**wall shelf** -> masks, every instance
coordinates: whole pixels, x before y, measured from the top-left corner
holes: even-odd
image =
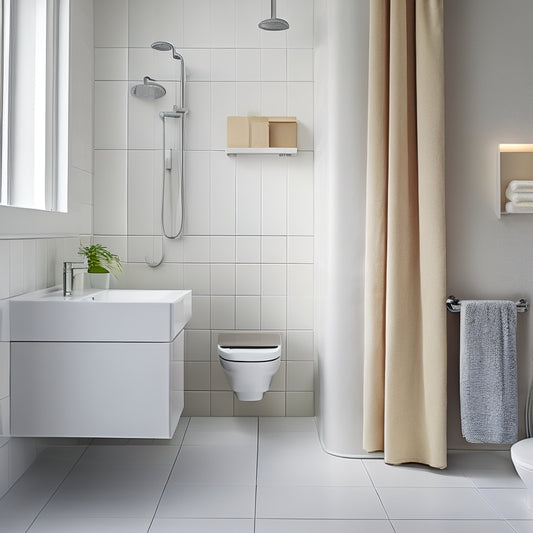
[[[241,148],[226,148],[226,154],[234,156],[236,155],[253,154],[263,155],[261,154],[272,154],[282,156],[289,156],[293,155],[297,153],[297,148],[293,147],[270,147],[264,148],[245,147]]]
[[[518,213],[510,213],[506,211],[506,190],[511,180],[533,180],[533,144],[499,144],[499,168],[497,187],[497,194],[496,213],[498,217]]]

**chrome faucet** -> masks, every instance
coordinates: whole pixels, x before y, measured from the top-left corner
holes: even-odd
[[[72,294],[73,283],[74,279],[74,274],[75,270],[87,270],[88,266],[85,262],[69,262],[63,262],[63,296],[68,296]]]

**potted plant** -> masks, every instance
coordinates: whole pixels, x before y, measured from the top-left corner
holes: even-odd
[[[99,244],[93,244],[89,246],[80,247],[78,254],[85,257],[88,265],[88,275],[90,284],[92,288],[98,288],[109,289],[110,274],[116,276],[122,272],[123,268],[119,257],[109,251],[107,247]]]

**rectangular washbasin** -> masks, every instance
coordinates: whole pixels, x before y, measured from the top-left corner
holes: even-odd
[[[192,296],[190,290],[88,290],[69,296],[62,296],[62,289],[45,289],[10,299],[10,317],[11,341],[104,342],[171,342],[191,318],[192,311]]]

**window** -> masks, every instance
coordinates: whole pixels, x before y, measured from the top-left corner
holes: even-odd
[[[0,204],[52,211],[67,211],[68,153],[68,20],[68,0],[1,0],[2,4],[2,87],[1,100],[2,122]]]

